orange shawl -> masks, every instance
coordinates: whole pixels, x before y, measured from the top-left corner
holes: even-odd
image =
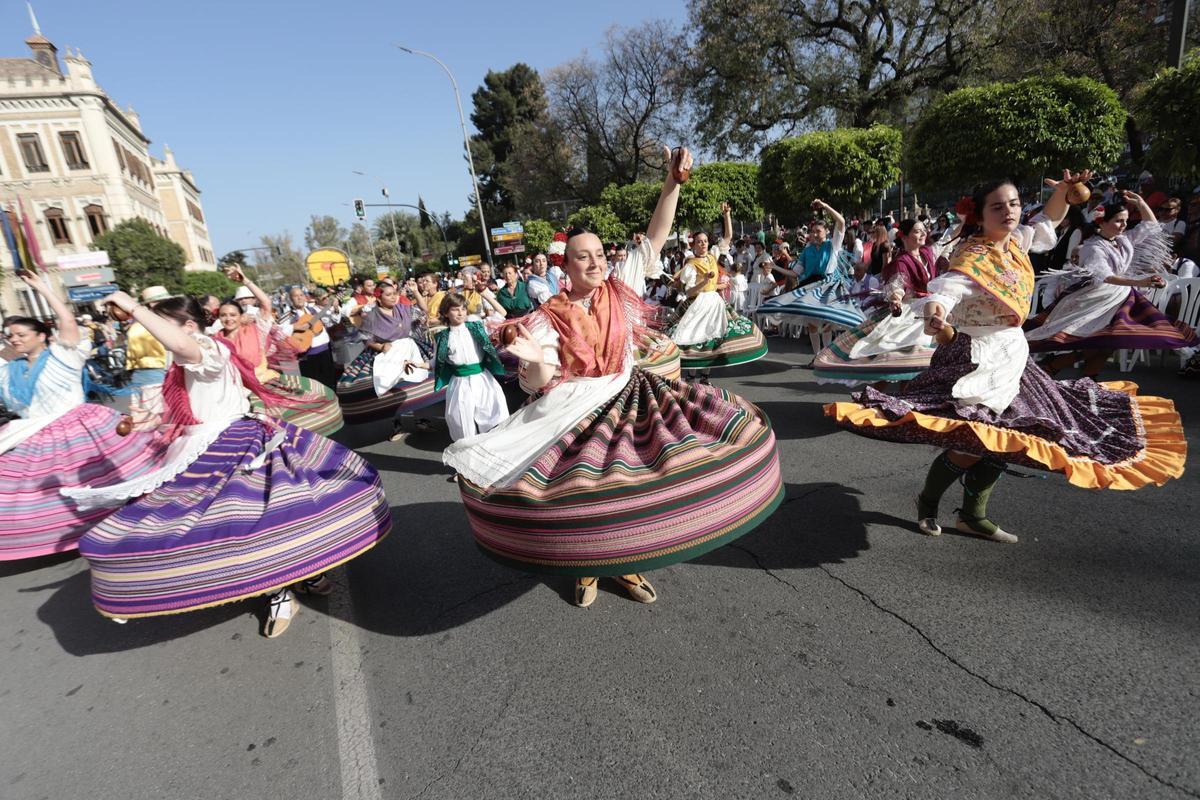
[[[1034,273],[1028,256],[1010,236],[1004,249],[982,236],[971,236],[952,255],[949,270],[964,274],[1012,312],[1017,319],[1017,326],[1023,324],[1030,310],[1034,283]]]
[[[549,299],[538,310],[559,335],[559,348],[562,380],[574,377],[600,377],[619,373],[624,365],[630,328],[625,307],[637,308],[642,303],[629,287],[616,278],[608,278],[592,293],[590,311],[570,301],[565,291]],[[635,320],[635,327],[641,327],[640,322]]]

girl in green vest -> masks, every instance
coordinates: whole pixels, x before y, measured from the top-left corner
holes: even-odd
[[[506,400],[500,385],[494,376],[503,376],[505,369],[481,322],[467,319],[467,299],[459,292],[448,292],[442,300],[436,313],[446,328],[438,332],[434,340],[434,355],[428,365],[435,375],[435,391],[446,388],[445,417],[450,434],[454,441],[488,431],[509,416]],[[406,362],[406,372],[414,368],[426,368],[425,364]]]

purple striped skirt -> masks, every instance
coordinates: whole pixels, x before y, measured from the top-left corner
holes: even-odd
[[[110,617],[139,617],[187,611],[263,594],[321,573],[366,551],[388,533],[392,521],[377,471],[356,454],[331,440],[285,422],[279,424],[286,436],[258,468],[246,469],[276,432],[274,428],[255,418],[235,420],[200,457],[171,481],[123,507],[84,536],[79,549],[91,566],[93,598],[98,611]]]

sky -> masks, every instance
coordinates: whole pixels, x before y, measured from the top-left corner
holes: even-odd
[[[91,63],[98,84],[122,107],[133,105],[158,158],[165,142],[198,183],[216,254],[258,244],[259,235],[289,231],[299,248],[311,214],[333,214],[348,228],[354,221],[352,199],[384,203],[378,188],[385,182],[395,202],[416,204],[420,194],[429,210],[461,216],[469,205],[470,179],[463,155],[461,131],[451,83],[436,62],[396,50],[397,43],[436,54],[457,78],[470,133],[471,96],[489,69],[502,70],[521,60],[541,71],[588,52],[598,53],[606,30],[615,25],[629,27],[656,17],[683,23],[686,0],[611,0],[590,4],[526,0],[510,3],[442,1],[188,0],[35,0],[33,6],[43,34],[63,52],[78,47]],[[0,57],[28,56],[24,40],[32,33],[24,0],[0,0]]]

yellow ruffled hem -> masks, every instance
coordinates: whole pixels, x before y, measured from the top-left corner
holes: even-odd
[[[1121,381],[1101,384],[1111,390],[1124,392],[1132,397],[1132,409],[1145,445],[1134,457],[1121,462],[1105,465],[1084,457],[1070,456],[1060,445],[1033,435],[976,421],[943,418],[912,411],[893,421],[877,410],[850,402],[831,403],[824,407],[825,414],[839,423],[861,428],[897,427],[914,424],[935,434],[948,434],[966,427],[983,448],[997,454],[1020,453],[1049,470],[1064,473],[1071,484],[1084,488],[1134,490],[1150,484],[1161,485],[1183,474],[1187,455],[1187,444],[1179,415],[1170,399],[1149,396],[1137,397],[1137,384]]]

